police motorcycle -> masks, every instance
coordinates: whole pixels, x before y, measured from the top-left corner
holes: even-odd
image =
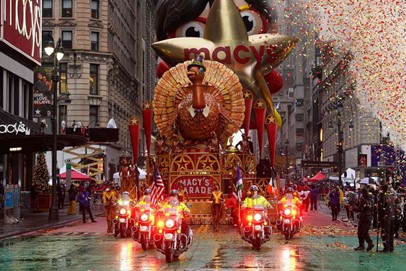
[[[255,184],[250,187],[251,196],[246,198],[242,206],[241,221],[240,228],[239,228],[242,239],[252,244],[253,248],[259,250],[262,244],[270,240],[270,235],[272,234],[272,230],[267,214],[267,209],[271,207],[270,203],[262,196],[258,194],[259,189]]]
[[[270,240],[271,228],[269,224],[266,220],[265,208],[262,206],[252,206],[254,207],[245,209],[244,215],[242,221],[240,228],[240,234],[243,240],[251,244],[252,244],[253,248],[259,250],[262,244]],[[269,232],[267,234],[265,229]]]
[[[302,225],[301,217],[300,216],[300,212],[297,207],[293,202],[293,196],[289,194],[285,204],[284,202],[279,211],[279,217],[276,221],[277,227],[285,237],[285,241],[291,239],[295,234],[299,232]],[[292,196],[292,198],[289,197]]]
[[[184,215],[175,207],[168,208],[162,208],[156,215],[156,230],[154,236],[154,241],[156,249],[165,255],[166,261],[167,263],[171,263],[175,259],[176,259],[192,245],[193,238],[193,234],[190,227],[186,226],[184,219],[186,219]],[[180,204],[178,199],[174,198],[170,198],[169,203],[168,201],[169,206],[179,206]]]
[[[134,235],[134,240],[141,244],[141,246],[144,251],[149,248],[153,247],[154,243],[153,235],[155,230],[155,225],[154,227],[155,219],[154,212],[150,205],[145,205],[138,208],[139,210],[139,214],[138,219],[135,225],[135,229],[133,229]]]
[[[115,225],[114,235],[115,237],[119,235],[122,239],[126,236],[131,236],[132,232],[133,225],[135,224],[134,214],[132,211],[132,205],[130,201],[129,194],[128,192],[124,192],[123,197],[118,200],[117,203],[117,212],[116,216],[113,221]]]

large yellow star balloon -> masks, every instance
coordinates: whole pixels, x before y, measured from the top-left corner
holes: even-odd
[[[160,41],[153,44],[152,47],[161,58],[172,66],[190,59],[196,54],[202,55],[205,59],[217,61],[224,64],[238,75],[244,88],[253,91],[255,101],[259,98],[264,98],[272,113],[274,112],[271,96],[264,77],[268,73],[282,62],[293,49],[299,39],[281,35],[263,34],[248,36],[246,30],[243,20],[238,9],[232,0],[215,0],[208,16],[206,26],[205,33],[203,38],[176,38]]]

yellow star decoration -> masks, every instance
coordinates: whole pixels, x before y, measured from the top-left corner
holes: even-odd
[[[260,99],[260,100],[257,101],[255,105],[256,108],[264,108],[264,101]]]
[[[198,161],[197,165],[197,169],[202,169],[207,170],[214,171],[218,169],[218,160],[213,157],[214,156],[208,155],[204,155],[206,156],[202,156]]]
[[[131,116],[129,120],[129,125],[139,125],[140,123],[140,121],[138,117],[136,116]]]
[[[252,99],[252,93],[249,91],[245,91],[244,94],[244,98],[247,99]]]
[[[149,101],[144,101],[143,105],[143,109],[152,109],[151,102]]]
[[[266,122],[269,124],[274,123],[276,123],[276,118],[272,115],[268,115],[267,120],[266,118]]]
[[[181,156],[177,158],[174,162],[177,166],[177,171],[187,171],[193,169],[193,164],[189,156],[185,155],[181,155]],[[191,165],[190,169],[189,166],[189,165]]]
[[[153,43],[152,47],[161,58],[172,66],[193,58],[195,54],[201,54],[205,59],[217,61],[224,64],[231,69],[237,74],[244,89],[252,90],[255,99],[263,97],[271,109],[273,109],[272,99],[268,88],[265,82],[264,76],[279,65],[289,54],[293,49],[299,39],[281,35],[265,34],[260,34],[249,36],[247,34],[245,25],[240,13],[233,1],[227,0],[215,0],[210,10],[207,21],[203,38],[191,38],[193,37],[168,39]]]

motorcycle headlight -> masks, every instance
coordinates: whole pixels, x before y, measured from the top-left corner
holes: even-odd
[[[171,228],[175,225],[175,221],[172,219],[168,219],[167,221],[166,219],[165,225],[167,228]]]
[[[285,209],[284,212],[285,215],[290,215],[291,214],[291,210],[289,209]]]
[[[148,220],[148,215],[144,213],[145,214],[142,214],[140,218],[142,222],[143,220],[144,222]]]
[[[262,219],[262,215],[258,213],[254,215],[254,220],[256,221],[260,221]]]
[[[165,223],[163,222],[165,221],[159,220],[157,223],[157,225],[159,228],[163,228]]]
[[[119,212],[121,215],[125,215],[127,212],[125,208],[121,208]]]

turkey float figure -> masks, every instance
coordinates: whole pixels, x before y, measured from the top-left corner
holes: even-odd
[[[164,73],[162,77],[157,83],[153,104],[155,114],[154,120],[161,135],[170,139],[179,134],[190,145],[197,145],[213,138],[213,134],[215,133],[220,143],[224,142],[241,127],[244,119],[245,105],[243,94],[242,86],[237,75],[230,69],[219,62],[204,60],[202,56],[198,55],[191,61],[187,61],[179,64]]]

